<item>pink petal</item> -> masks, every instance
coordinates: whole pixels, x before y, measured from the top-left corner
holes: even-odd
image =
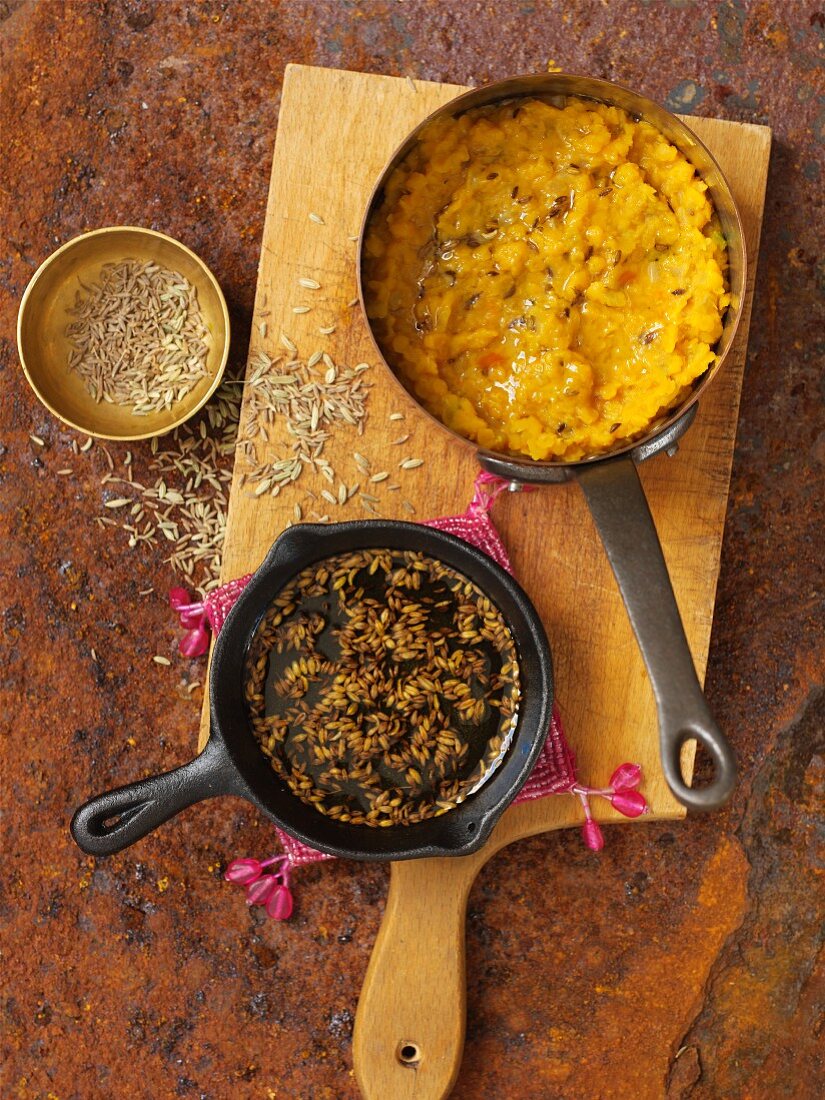
[[[200,656],[207,651],[209,642],[209,633],[202,627],[198,627],[197,629],[189,631],[184,635],[179,644],[179,651],[183,656],[188,658]]]
[[[642,770],[640,765],[632,763],[623,763],[614,772],[610,778],[608,786],[617,790],[621,789],[626,790],[638,787],[642,778]]]
[[[291,892],[288,887],[281,885],[274,890],[269,897],[266,903],[266,911],[269,917],[275,920],[287,920],[290,916],[293,910],[293,898]]]
[[[225,880],[244,885],[253,882],[261,876],[262,866],[258,860],[247,858],[233,860],[227,867],[224,874]]]
[[[202,625],[204,614],[203,610],[199,608],[195,610],[182,609],[178,613],[181,626],[187,629],[197,628]]]
[[[585,822],[582,828],[582,833],[586,844],[588,848],[594,851],[600,851],[604,845],[604,840],[602,832],[598,824],[595,820],[591,819]]]
[[[613,806],[621,813],[626,816],[634,818],[639,816],[647,811],[647,804],[646,800],[642,794],[636,791],[628,790],[619,790],[612,796],[610,800]]]
[[[191,595],[185,588],[179,587],[174,587],[169,591],[168,598],[170,605],[177,610],[182,607],[187,606],[192,603],[192,599]]]
[[[266,905],[270,897],[275,890],[280,888],[274,876],[262,876],[253,882],[247,887],[246,896],[247,904],[251,906],[256,905]]]

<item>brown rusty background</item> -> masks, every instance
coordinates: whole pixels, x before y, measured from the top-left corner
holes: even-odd
[[[151,584],[162,594],[172,580],[158,553],[129,554],[121,537],[97,529],[102,454],[71,455],[70,436],[32,399],[19,368],[13,335],[18,300],[36,265],[55,247],[88,227],[139,223],[174,234],[200,253],[219,276],[232,310],[236,368],[245,354],[283,69],[291,61],[467,83],[557,65],[626,83],[680,111],[770,124],[775,142],[708,680],[710,702],[739,751],[744,776],[729,811],[704,820],[609,829],[603,853],[588,853],[577,835],[550,835],[513,845],[486,867],[471,896],[468,929],[469,1023],[457,1098],[803,1098],[822,1094],[821,857],[823,690],[821,600],[823,473],[822,367],[825,323],[822,243],[825,11],[821,0],[528,3],[76,2],[0,0],[3,74],[0,170],[0,410],[3,816],[2,1098],[108,1100],[112,1097],[352,1098],[351,1033],[357,996],[385,901],[386,870],[344,862],[300,872],[294,920],[281,926],[245,910],[241,892],[220,879],[231,856],[269,852],[272,830],[238,800],[201,805],[121,856],[98,862],[81,856],[66,832],[71,810],[91,792],[185,760],[193,750],[200,700],[183,689],[204,671],[175,657],[177,630],[161,598],[137,594]],[[152,665],[153,653],[169,654],[172,667]]]

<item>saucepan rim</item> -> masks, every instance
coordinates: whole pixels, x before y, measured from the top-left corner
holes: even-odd
[[[562,72],[518,75],[470,89],[427,115],[399,144],[377,178],[364,211],[358,237],[356,273],[359,307],[376,354],[396,385],[428,420],[482,458],[540,471],[570,471],[638,452],[656,439],[667,436],[671,428],[698,402],[703,392],[719,372],[733,344],[742,317],[747,281],[747,258],[741,214],[728,183],[715,157],[686,123],[658,103],[621,84],[587,76]],[[650,122],[680,149],[708,186],[717,216],[724,226],[728,251],[728,277],[734,298],[723,317],[724,330],[716,346],[721,349],[715,362],[696,380],[684,400],[650,425],[646,433],[607,452],[592,455],[576,461],[531,459],[528,455],[486,449],[444,424],[406,387],[389,361],[376,337],[367,311],[363,269],[364,242],[372,213],[378,205],[389,176],[416,143],[422,130],[438,117],[457,116],[477,106],[522,98],[576,97],[622,107],[636,118]],[[694,158],[706,160],[706,171],[702,171]]]

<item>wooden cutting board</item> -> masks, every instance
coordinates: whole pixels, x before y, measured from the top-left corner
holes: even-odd
[[[464,511],[477,470],[473,449],[436,430],[375,361],[364,323],[356,306],[356,236],[372,185],[397,144],[425,116],[466,89],[461,87],[292,65],[285,75],[261,254],[250,353],[279,354],[279,334],[286,333],[305,359],[317,350],[327,351],[338,364],[374,363],[365,376],[372,386],[364,436],[343,430],[328,442],[325,456],[346,484],[363,481],[352,455],[357,450],[369,458],[373,471],[391,470],[390,479],[372,488],[385,518],[422,519]],[[685,812],[669,793],[659,765],[656,712],[646,673],[610,568],[577,485],[571,484],[503,496],[493,512],[518,577],[542,616],[553,651],[558,700],[583,782],[602,785],[619,762],[634,761],[644,766],[644,789],[654,818],[679,818]],[[483,851],[467,858],[394,864],[387,909],[359,1006],[354,1045],[357,1079],[366,1096],[380,1100],[445,1096],[458,1070],[464,1033],[464,907],[475,873],[495,851],[516,838],[579,823],[578,799],[558,796],[509,808]],[[746,347],[770,144],[768,128],[692,117],[686,120],[717,157],[741,209],[750,264],[744,315],[736,342],[674,458],[661,457],[643,465],[641,472],[700,679],[706,667]],[[255,497],[240,482],[246,459],[237,456],[224,549],[223,580],[253,571],[300,502],[305,518],[315,509],[337,520],[366,517],[355,498],[342,507],[308,499],[306,489],[319,494],[328,484],[307,474],[279,498]],[[397,468],[403,457],[423,457],[424,465],[411,471]],[[602,820],[617,819],[610,807],[600,799],[595,809]],[[208,736],[208,705],[204,706],[200,745]],[[300,278],[317,280],[320,290],[302,288]],[[397,447],[390,441],[408,433],[410,441]],[[307,304],[311,312],[292,313]]]

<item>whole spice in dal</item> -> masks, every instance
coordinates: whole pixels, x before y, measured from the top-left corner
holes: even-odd
[[[181,400],[207,375],[208,333],[198,306],[196,290],[185,277],[152,262],[127,261],[107,264],[101,270],[100,281],[78,291],[74,307],[67,311],[76,318],[65,329],[72,345],[68,360],[68,367],[80,376],[94,399],[128,407],[136,417],[167,408]]]
[[[476,789],[496,765],[508,744],[518,715],[519,679],[516,646],[502,613],[470,579],[438,560],[417,552],[379,548],[338,555],[304,569],[272,602],[250,645],[246,665],[245,694],[252,730],[273,768],[299,798],[340,822],[377,827],[412,824],[448,812]]]

